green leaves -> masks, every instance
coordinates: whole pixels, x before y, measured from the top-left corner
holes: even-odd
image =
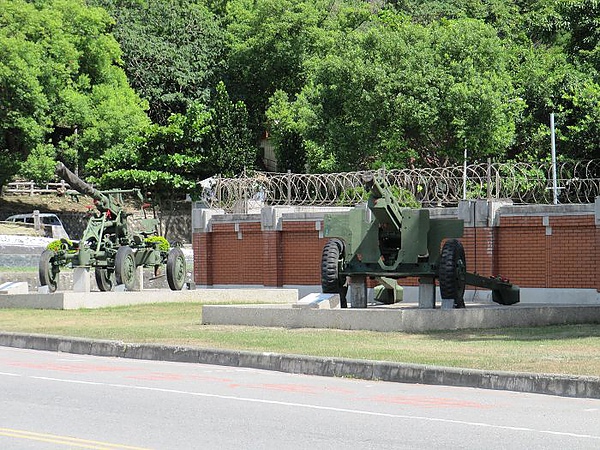
[[[548,114],[556,113],[559,153],[576,158],[594,158],[598,151],[600,86],[599,13],[597,0],[552,0],[517,2],[500,0],[369,2],[362,0],[42,0],[0,0],[0,185],[20,170],[20,175],[42,181],[51,175],[52,159],[62,160],[84,177],[91,175],[103,186],[138,182],[177,197],[199,180],[218,174],[233,176],[255,165],[257,140],[269,134],[281,170],[324,172],[386,167],[431,166],[461,162],[466,148],[471,160],[514,158],[539,159],[547,155],[549,142]]]
[[[247,167],[252,169],[256,156],[256,151],[250,139],[251,134],[245,126],[247,122],[247,114],[243,103],[231,103],[224,84],[220,83],[217,87],[215,96],[209,106],[196,102],[191,104],[185,114],[171,114],[165,126],[155,124],[145,128],[141,136],[125,140],[126,144],[117,151],[107,151],[97,160],[91,159],[86,168],[95,175],[94,181],[103,187],[116,187],[120,186],[137,187],[154,193],[157,198],[173,200],[184,197],[186,193],[193,194],[199,189],[197,182],[218,173],[227,176],[235,176]]]
[[[38,144],[30,153],[20,169],[20,174],[27,180],[32,180],[41,184],[50,179],[54,176],[54,172],[56,165],[56,152],[53,146],[48,144]]]
[[[113,22],[104,9],[88,7],[83,0],[51,0],[33,3],[23,0],[0,0],[0,84],[4,87],[0,92],[0,158],[8,163],[0,177],[0,184],[19,170],[20,165],[32,151],[32,157],[26,162],[21,175],[41,180],[51,176],[48,158],[61,157],[73,166],[83,168],[86,160],[99,157],[103,152],[122,143],[128,135],[134,134],[148,123],[144,110],[145,105],[129,87],[123,71],[116,66],[120,59],[120,50],[116,41],[109,32]]]
[[[461,160],[466,145],[474,158],[502,154],[514,139],[514,117],[519,108],[505,106],[509,99],[516,95],[511,81],[505,49],[493,29],[481,22],[468,19],[442,22],[426,27],[405,22],[394,23],[394,27],[387,27],[387,20],[379,26],[373,23],[363,31],[343,36],[325,57],[311,60],[305,86],[294,102],[282,94],[273,96],[268,114],[277,141],[293,130],[319,150],[309,157],[310,169],[318,171],[324,169],[322,159],[335,161],[330,167],[339,171],[372,168],[384,164],[394,166],[407,164],[417,157],[421,164],[438,164],[445,159]]]
[[[149,114],[154,123],[165,125],[170,115],[175,113],[184,114],[189,106],[196,101],[208,101],[210,88],[214,86],[222,75],[224,47],[224,34],[216,17],[204,6],[204,2],[183,0],[168,1],[162,0],[148,0],[141,2],[115,2],[111,0],[94,0],[99,4],[107,7],[116,19],[115,36],[121,45],[126,72],[133,88],[150,103]]]

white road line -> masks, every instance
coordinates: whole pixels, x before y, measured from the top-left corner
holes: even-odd
[[[143,386],[108,383],[73,380],[48,377],[32,376],[28,378],[74,384],[94,385],[135,390],[141,390],[209,398],[214,398],[226,400],[284,406],[326,411],[360,415],[382,417],[409,420],[426,421],[495,429],[545,434],[593,440],[600,440],[600,435],[594,435],[573,433],[548,430],[540,430],[527,427],[518,427],[506,426],[484,423],[430,417],[385,413],[361,410],[314,405],[301,403],[277,401],[254,398],[214,394]]]
[[[11,376],[18,377],[22,376],[22,375],[14,373],[0,372],[0,376]]]

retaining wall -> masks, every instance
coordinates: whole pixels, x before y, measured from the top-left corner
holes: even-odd
[[[502,275],[521,287],[538,288],[575,288],[600,290],[600,196],[594,204],[574,205],[539,205],[515,206],[509,202],[478,200],[461,202],[458,208],[430,209],[430,217],[456,217],[465,220],[465,232],[462,241],[466,250],[467,270],[485,276]],[[226,214],[219,210],[203,209],[192,209],[192,242],[194,253],[194,281],[200,286],[222,286],[258,285],[271,287],[320,285],[320,271],[321,251],[328,238],[323,237],[323,217],[326,212],[344,212],[350,208],[320,208],[264,207],[252,214]],[[416,285],[416,279],[405,279],[401,284]]]
[[[177,211],[170,215],[165,215],[162,219],[162,228],[166,238],[170,241],[177,241],[188,244],[191,243],[191,219],[189,210]],[[63,224],[65,230],[72,239],[78,239],[82,236],[90,218],[87,213],[77,212],[53,211],[46,211],[55,213],[59,218]],[[14,213],[0,213],[0,221],[5,219]],[[136,213],[135,217],[141,218],[141,215]]]

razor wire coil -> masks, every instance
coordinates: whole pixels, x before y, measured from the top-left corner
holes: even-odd
[[[446,206],[455,206],[465,197],[469,199],[510,199],[516,204],[551,204],[553,200],[552,179],[552,166],[548,163],[482,163],[465,166],[381,170],[377,171],[395,189],[409,192],[423,207]],[[363,177],[370,172],[360,171],[340,173],[312,174],[248,172],[237,178],[214,178],[209,188],[204,188],[203,201],[208,207],[222,209],[228,212],[241,211],[239,206],[254,202],[258,205],[276,206],[280,205],[314,207],[331,206],[352,206],[365,202],[367,197]],[[600,160],[584,161],[566,161],[557,165],[558,202],[564,204],[593,203],[600,194]]]

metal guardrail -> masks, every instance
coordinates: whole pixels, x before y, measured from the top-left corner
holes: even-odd
[[[390,185],[411,193],[423,207],[440,206],[455,206],[462,198],[510,199],[516,204],[549,204],[553,202],[552,181],[552,168],[550,163],[489,163],[460,166],[434,168],[385,170],[384,174]],[[354,172],[327,174],[304,174],[252,172],[237,178],[213,178],[209,186],[205,184],[202,201],[209,207],[241,212],[252,202],[264,205],[325,206],[351,206],[366,201],[362,177],[367,172]],[[600,194],[600,160],[574,162],[570,161],[560,163],[557,167],[558,203],[593,203]]]

